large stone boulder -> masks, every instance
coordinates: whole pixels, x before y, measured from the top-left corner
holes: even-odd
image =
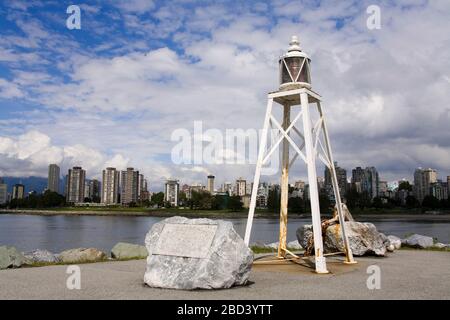
[[[388,252],[394,252],[395,248],[391,243],[391,242],[387,236],[383,233],[380,233],[381,238],[385,247]]]
[[[247,283],[253,261],[253,253],[245,244],[241,237],[235,232],[232,223],[220,220],[200,219],[189,219],[182,217],[172,217],[155,224],[147,234],[145,242],[149,255],[147,259],[147,267],[144,277],[144,282],[151,287],[192,290],[193,289],[215,289],[228,288],[239,285],[243,285]]]
[[[58,256],[59,255],[54,254],[49,251],[45,250],[38,249],[33,251],[25,253],[24,254],[25,258],[27,258],[30,262],[35,263],[58,263],[60,260]]]
[[[313,235],[312,226],[313,225],[303,225],[297,229],[296,234],[299,243],[303,248],[307,248],[309,240]]]
[[[433,238],[430,237],[417,234],[413,234],[407,238],[402,240],[402,244],[409,247],[418,248],[422,249],[432,247],[434,244]]]
[[[389,235],[388,238],[390,242],[390,243],[394,248],[396,250],[400,249],[402,244],[401,239],[398,237],[393,235]]]
[[[59,255],[60,260],[64,263],[78,263],[93,262],[105,260],[107,257],[105,253],[97,249],[93,248],[75,248],[77,249],[72,249],[61,252]]]
[[[358,256],[369,255],[384,256],[386,253],[385,239],[377,230],[375,226],[371,223],[364,223],[352,221],[345,221],[347,234],[353,255]],[[324,253],[344,252],[344,247],[341,235],[341,227],[339,223],[328,227],[323,235],[324,241]],[[297,237],[301,245],[306,248],[310,237],[312,236],[312,225],[304,225],[297,230]]]
[[[19,267],[26,263],[26,259],[15,247],[7,246],[0,246],[0,269],[15,268]]]
[[[148,254],[146,247],[144,246],[134,244],[119,242],[112,248],[111,253],[111,257],[115,259],[134,259],[145,258],[149,255]]]

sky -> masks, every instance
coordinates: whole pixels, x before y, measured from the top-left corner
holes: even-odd
[[[112,166],[122,169],[131,165],[147,176],[151,191],[159,191],[167,178],[178,178],[183,183],[206,183],[206,174],[215,174],[218,183],[233,181],[240,176],[249,180],[253,178],[254,165],[194,164],[174,164],[170,156],[175,143],[171,138],[173,132],[181,127],[193,132],[194,121],[202,121],[204,129],[258,129],[262,126],[268,92],[278,89],[278,57],[285,52],[292,35],[299,35],[302,48],[311,58],[312,89],[322,95],[335,160],[348,171],[357,166],[376,166],[382,180],[411,179],[416,166],[436,168],[441,179],[450,174],[450,0],[352,1],[333,0],[215,1],[157,1],[131,0],[69,2],[65,1],[7,1],[0,2],[0,176],[46,176],[48,163],[59,163],[65,173],[70,166],[81,165],[89,178],[100,178],[102,168]],[[81,10],[81,29],[67,29],[67,6],[77,4]],[[381,29],[367,28],[367,7],[374,4],[380,7]],[[305,166],[300,162],[290,171],[293,180],[306,178]],[[277,182],[278,174],[261,180]]]

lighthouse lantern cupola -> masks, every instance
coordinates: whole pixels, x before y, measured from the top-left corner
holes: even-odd
[[[279,62],[280,86],[280,90],[289,90],[303,88],[311,88],[310,69],[310,59],[306,53],[301,50],[299,40],[297,36],[292,36],[289,49],[287,53],[280,57]]]

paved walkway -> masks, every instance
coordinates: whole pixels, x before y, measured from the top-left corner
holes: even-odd
[[[367,257],[358,259],[358,265],[344,266],[328,259],[331,273],[326,275],[313,274],[310,269],[296,265],[274,266],[254,266],[250,279],[252,283],[248,286],[225,290],[205,291],[195,291],[191,292],[150,288],[143,285],[143,276],[146,260],[87,264],[81,265],[81,290],[68,290],[66,286],[67,266],[53,266],[4,270],[0,271],[0,299],[222,299],[226,300],[239,299],[411,299],[450,299],[450,253],[443,252],[401,250],[391,254],[386,258]],[[381,271],[381,290],[368,290],[366,283],[368,276],[367,267],[374,264],[379,266]]]

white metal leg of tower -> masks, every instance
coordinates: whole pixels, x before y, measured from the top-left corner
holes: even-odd
[[[299,156],[305,163],[307,168],[312,217],[315,263],[316,273],[328,273],[325,257],[324,258],[319,200],[319,192],[317,183],[316,162],[317,158],[329,168],[337,207],[342,239],[344,243],[346,263],[355,263],[346,233],[341,200],[327,128],[322,108],[320,95],[307,88],[302,88],[291,90],[274,92],[268,95],[268,102],[263,127],[255,173],[244,243],[249,244],[256,202],[258,188],[262,168],[281,144],[282,151],[281,172],[280,232],[279,239],[278,258],[285,258],[287,253],[287,246],[286,242],[287,234],[288,200],[288,189],[289,169]],[[281,125],[272,113],[274,100],[283,107],[283,120]],[[269,147],[267,143],[267,137],[270,128],[278,130],[279,135]],[[315,105],[317,109],[319,119],[312,125],[311,108]],[[292,131],[300,137],[302,143],[298,146],[291,137]],[[291,112],[296,110],[300,110],[291,122]],[[289,158],[289,151],[290,147],[295,151],[292,159]],[[297,123],[300,123],[300,117],[303,131],[299,130]],[[291,108],[295,106],[300,106],[300,108]]]

